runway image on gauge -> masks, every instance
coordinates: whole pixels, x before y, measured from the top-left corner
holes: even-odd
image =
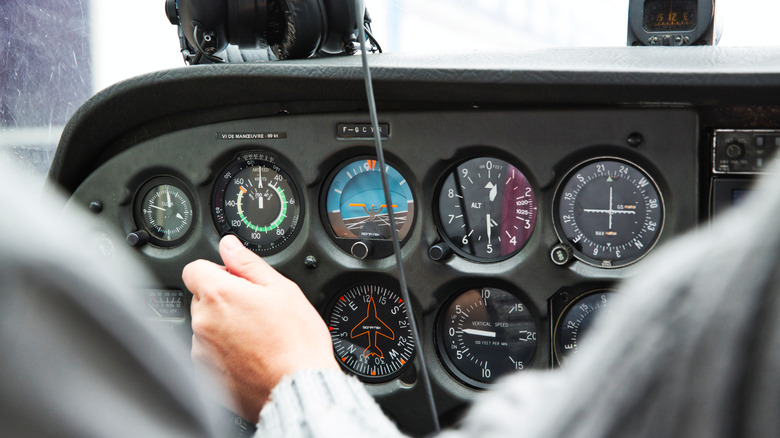
[[[399,294],[382,285],[370,283],[351,287],[339,295],[332,305],[326,319],[330,332],[336,358],[343,367],[365,381],[374,382],[387,381],[401,374],[414,356],[414,341],[406,308]]]
[[[556,192],[553,208],[555,230],[560,241],[570,247],[574,256],[581,261],[593,266],[604,268],[618,268],[635,262],[643,257],[653,248],[662,231],[664,216],[664,204],[660,190],[649,174],[635,164],[619,158],[608,157],[595,159],[578,165],[564,177]]]
[[[327,187],[325,198],[326,220],[335,244],[359,258],[375,258],[389,256],[392,252],[391,240],[392,236],[389,219],[388,206],[385,198],[377,161],[369,158],[359,158],[342,165],[333,175]],[[415,200],[408,182],[394,167],[387,165],[386,170],[392,205],[399,239],[403,244],[414,226],[415,210]],[[361,254],[357,255],[355,245],[362,245]]]

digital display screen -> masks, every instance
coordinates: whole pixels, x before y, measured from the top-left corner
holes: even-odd
[[[652,32],[676,32],[691,31],[696,28],[696,15],[698,7],[698,0],[645,0],[644,7],[644,17],[643,24],[645,31]]]

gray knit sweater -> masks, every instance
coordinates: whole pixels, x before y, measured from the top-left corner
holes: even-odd
[[[709,228],[705,227],[661,249],[644,262],[644,271],[621,286],[624,297],[617,309],[593,328],[590,346],[568,363],[565,372],[523,372],[505,379],[478,398],[459,429],[443,433],[447,437],[564,437],[569,438],[618,437],[780,437],[780,373],[780,271],[777,266],[780,255],[780,174],[761,180],[760,192],[747,199],[742,207],[726,214]],[[401,434],[386,418],[359,382],[338,372],[309,371],[285,379],[274,389],[271,400],[262,411],[258,437],[395,437]]]

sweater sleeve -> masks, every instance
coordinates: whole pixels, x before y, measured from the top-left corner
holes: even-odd
[[[348,376],[337,370],[304,370],[284,378],[273,390],[270,399],[261,412],[256,438],[271,437],[305,437],[317,438],[353,436],[370,436],[374,438],[395,438],[404,436],[384,414],[373,398],[356,378]]]

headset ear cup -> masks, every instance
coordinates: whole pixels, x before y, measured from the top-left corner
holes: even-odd
[[[328,54],[341,54],[346,53],[351,54],[352,52],[346,49],[349,42],[357,40],[358,26],[362,24],[364,13],[364,2],[361,0],[326,0],[325,3],[327,22],[327,27],[325,39],[321,45],[321,51]]]
[[[318,51],[323,41],[327,26],[325,10],[321,0],[268,0],[268,43],[278,59],[293,59],[308,58]],[[274,28],[275,22],[283,24],[279,29]]]

